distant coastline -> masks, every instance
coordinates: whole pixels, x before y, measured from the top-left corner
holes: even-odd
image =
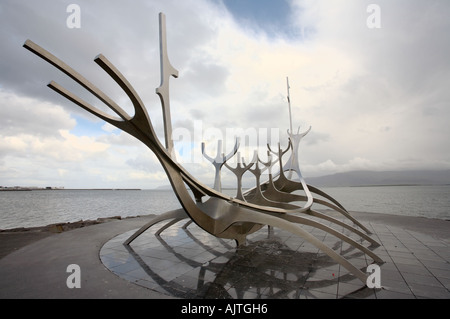
[[[5,187],[1,186],[0,191],[42,191],[63,190],[97,190],[114,191],[116,190],[121,191],[126,190],[135,191],[139,191],[143,189],[135,188],[75,188],[67,188],[67,189],[63,187],[25,187],[19,186],[9,187]]]
[[[54,190],[62,190],[65,188],[63,187],[30,187],[18,186],[8,187],[0,186],[0,191],[27,191]]]
[[[66,190],[76,190],[74,191],[81,190],[89,190],[112,191],[140,191],[143,189],[137,188],[83,188],[73,188],[69,189],[63,189]]]
[[[425,170],[403,171],[362,171],[353,171],[317,177],[306,177],[308,184],[320,187],[368,187],[391,186],[420,186],[443,185],[450,185],[450,170]]]
[[[442,185],[440,186],[450,185],[450,170],[433,170],[389,171],[352,171],[315,177],[304,177],[308,184],[318,187],[370,187],[393,186],[431,186]],[[0,191],[13,191],[58,190],[105,190],[109,191],[114,190],[143,190],[139,188],[75,188],[55,187],[51,186],[45,187],[15,186],[10,187],[0,186]],[[172,190],[171,185],[161,185],[150,190],[161,191]],[[235,186],[222,182],[223,190],[235,189]],[[243,188],[251,188],[255,185],[244,185]]]

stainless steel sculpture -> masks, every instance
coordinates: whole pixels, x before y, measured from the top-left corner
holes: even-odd
[[[322,219],[344,228],[359,237],[358,241],[365,241],[373,247],[379,244],[369,236],[370,231],[349,214],[347,210],[329,195],[306,183],[301,175],[298,163],[298,146],[301,139],[309,130],[301,134],[293,134],[291,125],[288,148],[284,150],[278,144],[278,150],[274,151],[268,146],[268,162],[262,162],[256,153],[252,162],[241,166],[239,160],[235,169],[225,163],[238,152],[239,145],[238,140],[231,154],[224,156],[221,152],[221,142],[219,142],[218,154],[214,160],[206,155],[202,147],[203,154],[214,164],[216,171],[214,188],[208,187],[189,174],[176,160],[173,147],[169,95],[169,78],[178,76],[178,71],[170,64],[167,52],[165,18],[164,14],[160,13],[161,86],[155,89],[160,98],[163,111],[165,147],[159,141],[145,107],[137,93],[123,75],[102,54],[93,59],[125,92],[134,106],[135,116],[130,116],[110,98],[94,85],[62,61],[30,40],[25,41],[24,47],[62,71],[114,111],[117,117],[108,115],[53,81],[48,84],[50,88],[101,119],[130,134],[150,148],[159,160],[167,175],[182,208],[162,214],[143,226],[125,241],[124,245],[130,245],[132,241],[150,227],[162,221],[168,221],[156,234],[179,221],[186,218],[195,223],[203,230],[220,238],[234,239],[238,245],[245,245],[246,236],[257,231],[266,225],[286,230],[307,240],[344,267],[358,278],[365,284],[367,275],[335,251],[303,228],[302,225],[308,225],[324,231],[346,242],[372,258],[374,262],[382,263],[381,259],[367,247],[339,231],[318,221]],[[220,183],[220,171],[224,165],[237,176],[238,192],[235,198],[222,194]],[[240,180],[243,173],[248,170],[254,174],[257,186],[243,194]],[[341,214],[356,225],[351,225],[341,220],[312,209],[313,204],[326,206]],[[267,168],[269,174],[269,180],[261,182],[261,172]],[[287,163],[283,163],[282,156],[291,150],[291,156]],[[286,176],[285,171],[289,174],[296,173],[298,181]],[[278,173],[272,175],[272,170],[275,165],[279,166]],[[297,195],[294,191],[303,191],[305,195]],[[195,200],[191,197],[188,189],[192,190]],[[320,196],[316,198],[313,194]]]

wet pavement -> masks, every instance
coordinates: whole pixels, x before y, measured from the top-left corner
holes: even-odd
[[[366,299],[419,298],[450,299],[450,242],[448,238],[441,238],[406,228],[372,221],[364,224],[373,231],[372,237],[380,243],[379,247],[370,249],[386,262],[380,266],[381,289],[370,288],[325,254],[303,239],[281,230],[270,230],[266,227],[248,237],[248,245],[237,248],[234,241],[219,239],[203,231],[194,224],[184,228],[186,221],[180,221],[156,237],[155,233],[162,225],[156,225],[145,232],[128,246],[122,244],[135,230],[129,231],[110,239],[100,250],[100,260],[111,272],[127,281],[164,295],[177,298],[198,299],[327,299],[349,298]],[[313,227],[302,226],[364,272],[373,259],[337,238]],[[346,229],[340,229],[348,235],[353,236]]]
[[[374,233],[370,236],[382,245],[372,250],[386,262],[380,266],[381,289],[371,289],[325,254],[301,238],[277,229],[270,233],[266,227],[248,237],[248,245],[237,248],[234,241],[215,238],[191,224],[185,229],[183,220],[167,229],[159,237],[154,234],[162,225],[156,225],[145,232],[127,247],[122,244],[129,235],[153,218],[151,215],[108,222],[50,235],[31,242],[25,237],[26,242],[18,246],[20,237],[2,243],[8,253],[0,259],[0,299],[178,299],[182,301],[221,298],[254,300],[259,299],[337,299],[344,298],[367,299],[450,299],[450,222],[425,218],[363,213],[351,213]],[[331,235],[311,227],[301,226],[364,271],[372,261],[368,256]],[[80,270],[81,288],[71,288],[67,283],[71,275],[67,266],[77,264]],[[346,230],[340,230],[351,236]]]

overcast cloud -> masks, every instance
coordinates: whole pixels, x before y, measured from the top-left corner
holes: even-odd
[[[131,104],[121,90],[92,60],[101,52],[125,75],[144,101],[156,130],[163,140],[161,107],[154,89],[160,85],[159,63],[158,12],[166,13],[169,57],[173,66],[179,70],[179,78],[170,80],[173,130],[184,135],[184,139],[174,136],[181,161],[201,181],[212,184],[213,168],[207,161],[199,162],[201,141],[206,140],[208,154],[215,155],[217,131],[225,138],[225,153],[232,149],[235,137],[225,134],[233,129],[248,129],[264,133],[273,128],[279,130],[281,144],[286,146],[289,115],[286,94],[286,77],[289,76],[294,129],[312,127],[311,132],[301,141],[300,167],[306,177],[360,169],[381,170],[450,169],[449,122],[450,116],[450,39],[448,35],[450,4],[449,0],[306,0],[284,1],[280,7],[273,7],[278,1],[244,1],[240,12],[239,2],[222,0],[160,1],[113,1],[1,0],[0,6],[0,186],[44,186],[134,188],[151,188],[168,183],[167,179],[155,156],[139,142],[90,115],[45,86],[53,79],[95,105],[102,106],[63,74],[22,47],[26,39],[30,39],[56,55],[98,86],[132,114]],[[81,7],[81,28],[68,28],[66,8],[73,2]],[[381,28],[369,28],[367,7],[374,2],[381,10]],[[251,144],[241,150],[247,156],[256,145]],[[203,136],[195,134],[200,122]]]

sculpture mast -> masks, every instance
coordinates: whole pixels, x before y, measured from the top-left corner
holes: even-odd
[[[287,97],[289,109],[290,127],[289,135],[291,136],[293,133],[292,117],[292,113],[290,99],[290,91],[289,80],[287,76]],[[292,168],[294,165],[295,157],[299,154],[292,154],[291,157],[291,162],[290,167]],[[288,176],[290,180],[291,177],[292,179],[292,170],[289,170]],[[291,137],[291,142],[293,142],[293,141]]]
[[[291,105],[290,100],[290,91],[289,80],[287,76],[287,97],[289,109],[290,125],[290,130],[291,134],[293,132],[292,119]]]
[[[178,72],[170,63],[167,52],[166,27],[165,16],[162,12],[159,15],[159,26],[160,48],[161,81],[160,86],[156,89],[156,93],[158,94],[160,98],[163,111],[164,128],[165,140],[165,145],[168,152],[173,159],[175,158],[174,146],[172,136],[172,128],[170,108],[169,87],[169,80],[170,76],[177,78],[178,76]]]

